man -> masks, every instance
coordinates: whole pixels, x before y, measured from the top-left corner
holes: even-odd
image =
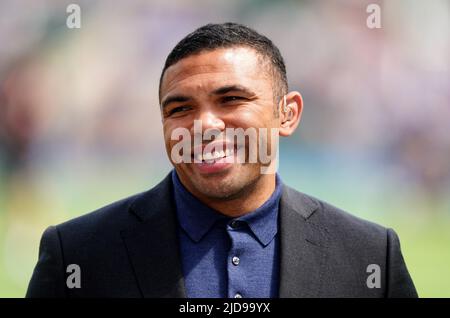
[[[164,135],[167,153],[175,168],[160,184],[148,191],[112,204],[92,213],[47,229],[42,237],[39,259],[28,288],[27,297],[324,297],[417,297],[416,291],[401,254],[398,238],[394,231],[354,217],[328,204],[289,188],[276,173],[273,141],[279,136],[291,136],[300,122],[303,104],[301,96],[297,91],[288,92],[285,67],[281,54],[269,39],[242,25],[226,23],[205,25],[182,39],[168,56],[161,75],[159,91]],[[239,132],[245,131],[247,139],[234,144]],[[269,160],[262,160],[262,148],[270,149]],[[269,130],[276,131],[276,136],[263,134]],[[79,277],[78,284],[71,281],[76,273]],[[236,133],[230,137],[228,129]]]

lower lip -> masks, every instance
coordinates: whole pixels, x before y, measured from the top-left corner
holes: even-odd
[[[225,170],[229,168],[233,163],[228,160],[231,158],[225,157],[215,161],[214,163],[209,164],[204,162],[200,163],[196,163],[194,164],[201,174],[208,174],[220,172]]]

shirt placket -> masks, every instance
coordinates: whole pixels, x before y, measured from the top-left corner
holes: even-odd
[[[245,229],[241,223],[233,223],[233,220],[227,227],[227,232],[231,241],[231,246],[228,253],[227,260],[228,282],[228,298],[241,298],[246,297],[245,292],[246,283],[245,276],[245,271],[243,265],[246,257],[245,252],[245,235],[246,237]]]

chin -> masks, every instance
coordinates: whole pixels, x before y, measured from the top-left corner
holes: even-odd
[[[237,197],[250,185],[254,184],[258,177],[257,175],[255,179],[241,172],[239,173],[235,173],[218,178],[207,178],[199,177],[202,179],[197,182],[192,179],[195,188],[201,193],[205,196],[209,197],[213,199],[232,199]]]

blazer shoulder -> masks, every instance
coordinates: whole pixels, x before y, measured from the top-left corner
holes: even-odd
[[[93,231],[109,231],[113,229],[131,226],[141,221],[157,210],[156,208],[161,206],[161,201],[168,201],[170,193],[170,174],[158,184],[149,190],[139,193],[130,196],[107,205],[84,215],[72,219],[58,225],[56,227],[60,232],[67,233],[84,231],[86,235]]]
[[[79,232],[83,230],[93,230],[96,228],[111,226],[122,223],[123,220],[127,218],[127,214],[134,201],[144,193],[140,193],[122,199],[104,206],[86,214],[74,218],[55,226],[60,232],[70,232],[75,231]]]
[[[303,206],[308,205],[310,212],[303,216],[310,222],[326,230],[331,235],[335,237],[337,236],[352,239],[364,239],[370,241],[375,239],[379,241],[381,239],[385,241],[387,234],[387,228],[376,223],[360,218],[329,203],[310,195],[303,193],[291,188],[287,187],[288,189],[290,200],[293,199],[298,202]]]

